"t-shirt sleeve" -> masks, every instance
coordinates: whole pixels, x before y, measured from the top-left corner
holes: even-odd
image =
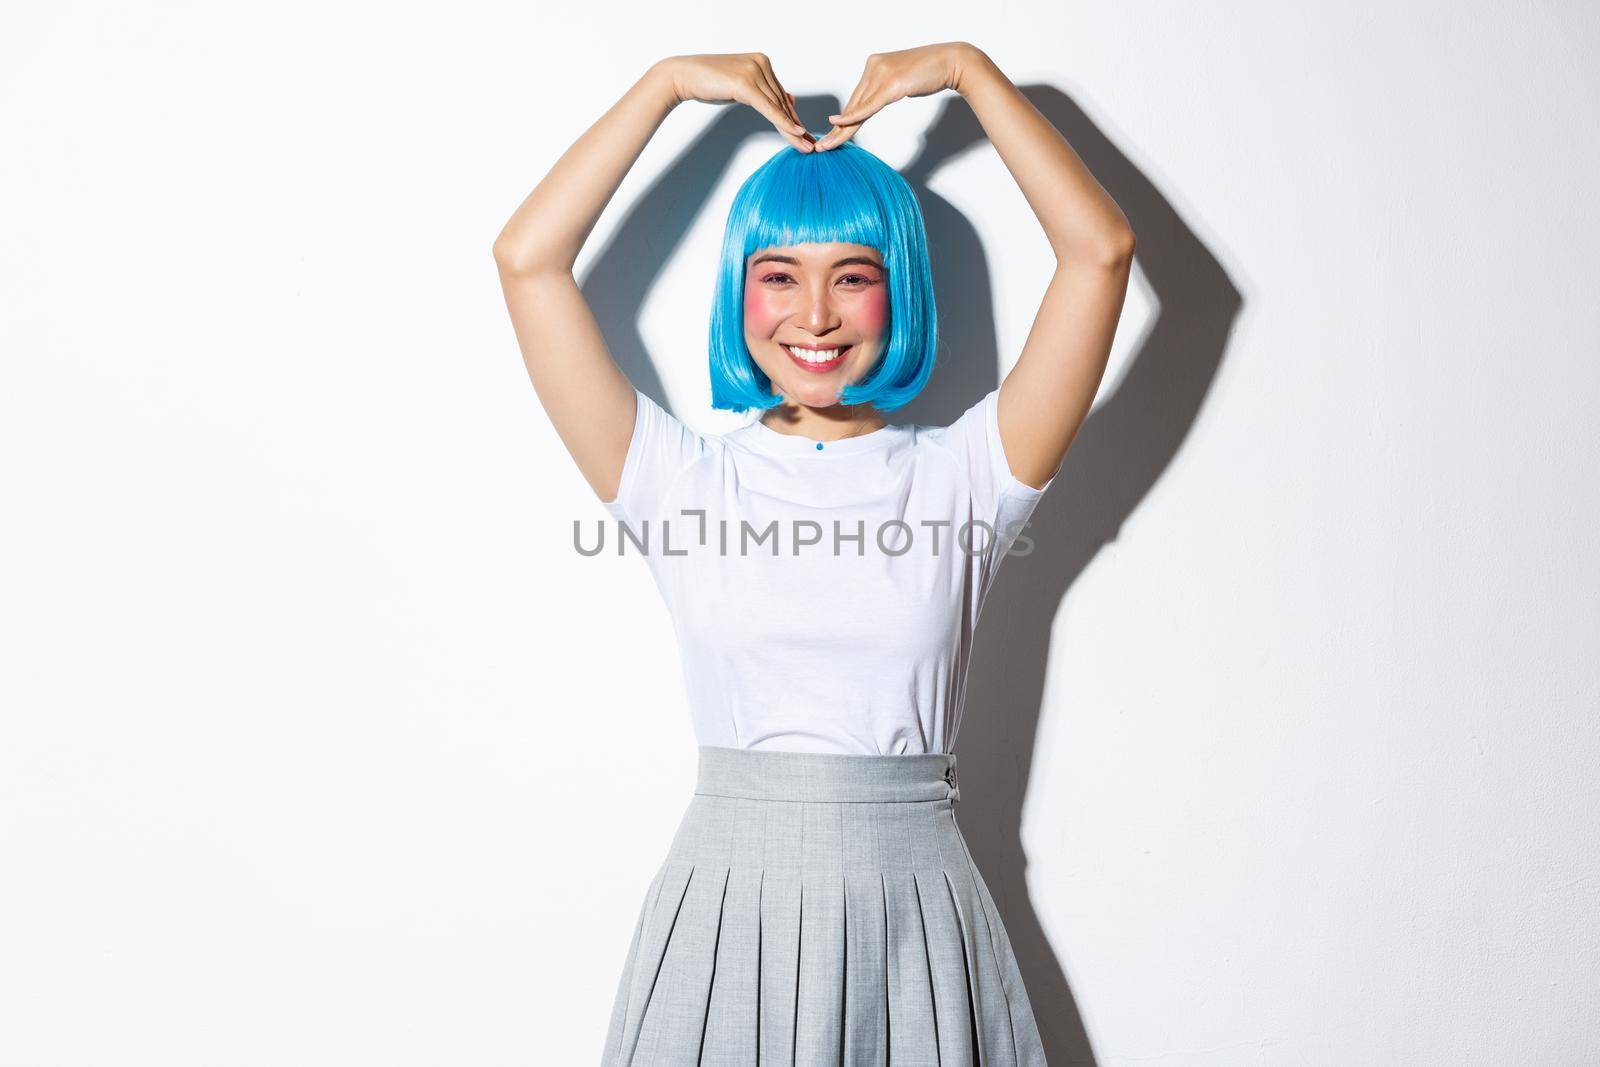
[[[984,593],[1001,563],[1023,533],[1033,534],[1026,524],[1046,490],[1055,482],[1056,474],[1041,487],[1033,487],[1014,476],[1002,445],[998,420],[998,386],[974,404],[943,432],[945,442],[966,472],[971,492],[971,518],[975,526],[968,538],[982,565]],[[988,529],[977,526],[981,521]]]
[[[641,520],[659,520],[672,485],[680,474],[710,449],[707,440],[636,388],[636,412],[635,423],[616,498],[602,503],[612,516],[638,530]],[[653,521],[652,529],[659,528]]]

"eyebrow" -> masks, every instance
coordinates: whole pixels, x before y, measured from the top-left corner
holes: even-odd
[[[829,269],[836,269],[842,266],[855,264],[871,266],[881,270],[886,270],[884,265],[869,257],[863,256],[848,256],[833,263]],[[774,253],[769,253],[758,257],[750,263],[752,267],[764,262],[771,261],[779,262],[795,266],[800,266],[799,260],[793,257]]]

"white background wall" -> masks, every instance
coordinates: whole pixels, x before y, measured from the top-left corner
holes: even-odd
[[[984,847],[1056,1061],[1113,1064],[1575,1064],[1600,1062],[1597,666],[1600,340],[1596,285],[1600,14],[1580,3],[1319,4],[952,5],[620,11],[608,5],[72,4],[8,9],[0,37],[0,450],[0,702],[0,1062],[10,1065],[431,1065],[595,1062],[638,904],[693,786],[694,752],[668,620],[639,560],[576,556],[570,523],[605,518],[544,416],[522,370],[489,251],[500,226],[552,163],[654,60],[668,53],[765,50],[796,95],[848,97],[867,53],[956,38],[976,41],[1016,80],[1071,99],[1125,164],[1108,187],[1137,201],[1141,262],[1097,420],[1149,355],[1112,436],[1089,429],[1047,511],[1075,552],[1002,577],[1016,609],[988,636],[978,677],[1007,674],[1009,649],[1037,647],[1003,732],[972,709],[956,751],[980,773],[963,804],[1019,848]],[[740,145],[645,301],[640,328],[668,398],[690,424],[716,431],[699,358],[722,215],[736,183],[780,144],[770,133]],[[1051,266],[1047,245],[999,158],[985,144],[945,162],[927,184],[966,217],[986,251],[999,371],[1016,358]],[[594,233],[582,269],[632,205],[718,114],[693,103],[670,116]],[[861,144],[903,166],[950,96],[898,104],[863,129]]]

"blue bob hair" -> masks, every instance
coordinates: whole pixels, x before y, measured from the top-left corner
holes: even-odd
[[[887,345],[878,362],[864,377],[841,390],[841,404],[871,403],[879,411],[894,411],[918,395],[933,371],[938,340],[935,298],[922,211],[910,186],[896,170],[850,140],[831,150],[808,153],[786,146],[754,172],[738,190],[728,216],[711,319],[710,371],[713,408],[728,410],[768,409],[782,402],[765,373],[753,361],[744,334],[744,287],[748,257],[762,248],[810,243],[850,243],[873,247],[883,258],[889,288],[890,322]]]

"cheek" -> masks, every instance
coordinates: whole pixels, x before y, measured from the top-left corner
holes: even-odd
[[[759,287],[747,286],[745,290],[744,303],[745,324],[749,331],[759,336],[769,335],[774,332],[785,316],[785,302],[782,295]]]
[[[866,336],[878,336],[887,331],[889,324],[889,301],[886,286],[876,285],[863,295],[855,307],[852,316],[856,330]]]

